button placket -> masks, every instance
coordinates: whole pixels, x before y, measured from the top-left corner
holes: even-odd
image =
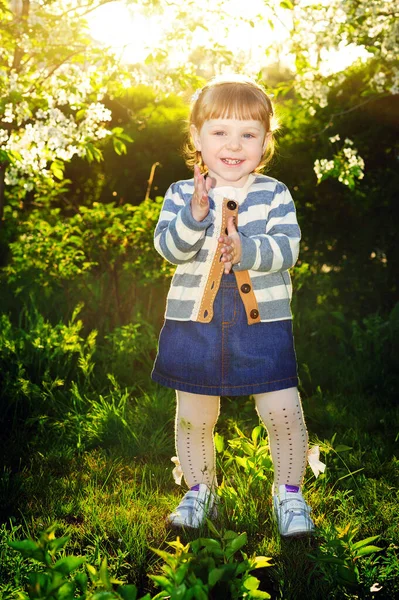
[[[204,291],[199,313],[197,320],[206,323],[211,321],[213,317],[213,305],[218,289],[219,291],[220,282],[224,269],[224,264],[221,260],[223,255],[216,252],[211,266],[208,278]],[[222,220],[220,234],[225,231],[227,235],[227,221],[228,217],[233,216],[235,220],[237,219],[238,205],[235,201],[224,198],[222,209]]]

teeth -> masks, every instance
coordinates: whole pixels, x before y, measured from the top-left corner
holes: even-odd
[[[230,159],[224,158],[226,159],[221,159],[228,164],[237,164],[241,162],[243,162],[239,159]]]

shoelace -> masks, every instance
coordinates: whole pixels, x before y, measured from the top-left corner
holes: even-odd
[[[198,500],[198,496],[194,493],[196,492],[188,491],[184,496],[181,501],[177,508],[177,510],[186,510],[188,511],[193,509],[196,503],[200,504]]]
[[[288,529],[292,521],[295,516],[304,515],[306,522],[309,522],[310,507],[308,507],[304,501],[302,503],[300,500],[293,498],[289,499],[286,499],[279,502],[280,507],[284,508],[284,513],[285,519],[288,512],[289,513],[287,521],[285,525]],[[292,502],[296,503],[296,506],[287,507],[287,505]]]
[[[293,502],[297,504],[297,506],[293,506],[285,509],[285,512],[292,512],[299,511],[298,514],[302,512],[306,514],[307,515],[309,515],[311,509],[306,504],[306,503],[294,498],[290,498],[282,500],[278,503],[282,507],[288,504],[289,503],[293,503]]]

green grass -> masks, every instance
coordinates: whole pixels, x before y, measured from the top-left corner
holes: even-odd
[[[178,533],[183,543],[198,549],[197,537],[214,538],[216,534],[205,525],[200,532],[174,532],[166,527],[165,520],[186,490],[173,484],[171,458],[174,454],[174,392],[151,384],[149,377],[155,334],[142,323],[116,330],[110,338],[98,341],[93,333],[85,332],[76,314],[68,325],[48,323],[36,310],[26,316],[29,327],[14,324],[4,316],[0,333],[0,370],[3,374],[0,449],[5,459],[0,476],[0,593],[2,599],[16,600],[27,587],[30,574],[41,566],[11,549],[7,542],[28,538],[38,540],[43,531],[55,524],[57,536],[71,536],[61,555],[82,556],[100,572],[104,558],[112,575],[124,583],[137,585],[140,595],[159,592],[150,576],[160,574],[165,562],[153,549],[169,551]],[[312,539],[281,540],[272,513],[271,492],[273,473],[265,431],[260,426],[251,397],[223,397],[221,415],[217,426],[218,470],[221,498],[216,526],[219,532],[247,533],[244,551],[250,556],[268,556],[272,564],[256,571],[261,590],[284,600],[339,598],[393,599],[399,596],[399,536],[397,524],[399,477],[398,450],[399,412],[393,391],[397,389],[395,311],[389,322],[379,317],[364,320],[362,327],[340,319],[338,342],[319,326],[321,349],[301,326],[297,333],[300,388],[311,444],[319,444],[326,471],[316,479],[308,468],[304,490],[318,530]],[[213,557],[198,555],[211,568]],[[332,357],[327,351],[332,342],[337,353]],[[362,551],[362,540],[374,538]],[[381,348],[387,348],[385,361]]]
[[[308,417],[311,443],[319,443],[328,470],[316,480],[308,469],[305,492],[312,509],[318,533],[309,540],[282,540],[278,535],[272,513],[271,498],[272,471],[266,460],[251,474],[232,461],[225,452],[218,455],[219,480],[226,482],[216,527],[249,534],[246,553],[272,557],[273,566],[259,570],[260,587],[274,598],[294,599],[303,598],[372,598],[371,586],[378,581],[383,588],[378,598],[393,598],[399,593],[398,534],[397,521],[399,464],[393,453],[395,438],[392,427],[397,417],[397,409],[384,407],[384,419],[377,418],[379,412],[373,400],[354,396],[348,402],[341,397],[319,396],[304,399],[305,413]],[[102,422],[104,442],[82,450],[67,444],[50,429],[48,436],[38,434],[24,457],[24,469],[8,468],[1,474],[0,487],[4,523],[0,533],[0,587],[4,598],[13,598],[16,590],[25,585],[30,567],[5,544],[8,539],[36,538],[48,526],[56,523],[58,534],[72,536],[67,549],[69,554],[84,555],[91,564],[99,565],[106,556],[111,573],[125,583],[136,583],[141,593],[157,591],[147,575],[158,573],[163,561],[149,548],[167,548],[166,543],[175,539],[176,533],[165,526],[165,517],[176,505],[185,490],[174,485],[172,475],[174,395],[172,391],[153,388],[151,392],[128,398],[123,411],[105,409],[100,401],[95,410],[104,412]],[[340,536],[340,531],[349,525],[358,530],[354,541],[378,535],[377,544],[383,551],[355,560],[359,571],[359,584],[353,588],[338,581],[332,565],[327,565],[309,557]],[[218,430],[226,442],[237,437],[237,425],[250,438],[253,429],[258,423],[252,400],[224,398]],[[198,533],[183,533],[180,538],[185,543],[198,537]],[[321,406],[326,416],[324,424],[320,424]],[[258,443],[267,445],[267,436],[263,434]],[[211,535],[206,526],[200,535]]]

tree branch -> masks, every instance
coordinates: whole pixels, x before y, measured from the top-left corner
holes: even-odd
[[[348,109],[332,114],[327,125],[320,131],[314,133],[310,135],[314,136],[320,136],[332,126],[334,118],[347,114],[356,110],[366,105],[371,102],[376,101],[382,98],[390,96],[388,92],[377,97],[375,96],[371,97],[364,101]]]

